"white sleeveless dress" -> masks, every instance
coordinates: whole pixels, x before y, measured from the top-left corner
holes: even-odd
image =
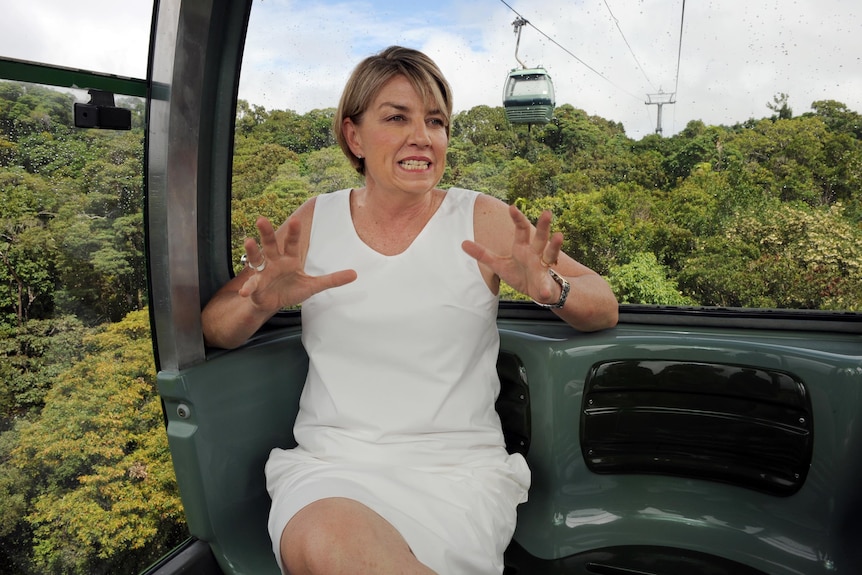
[[[291,450],[273,449],[266,466],[267,487],[272,499],[269,528],[278,565],[281,532],[292,516],[309,503],[327,497],[346,497],[362,502],[390,522],[404,537],[418,559],[441,575],[499,575],[503,570],[502,554],[514,531],[517,505],[525,500],[531,476],[522,455],[508,455],[494,405],[500,386],[496,370],[499,339],[496,324],[497,297],[489,291],[475,260],[462,251],[461,242],[473,238],[473,208],[477,192],[452,188],[423,230],[403,253],[388,257],[373,250],[358,237],[351,218],[349,189],[317,197],[305,270],[313,276],[353,268],[358,278],[348,285],[322,292],[304,301],[302,308],[302,340],[311,361],[293,432],[299,446]]]

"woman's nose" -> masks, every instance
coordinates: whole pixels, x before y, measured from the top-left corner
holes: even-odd
[[[411,135],[411,143],[423,146],[429,146],[431,142],[430,134],[426,122],[423,120],[414,122],[413,129]]]

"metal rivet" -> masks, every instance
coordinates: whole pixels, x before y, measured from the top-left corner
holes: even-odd
[[[799,419],[799,423],[802,425],[804,425],[806,423],[806,419],[804,417],[800,417]]]
[[[177,414],[180,418],[185,419],[189,418],[191,414],[190,408],[185,404],[179,404],[177,407]]]

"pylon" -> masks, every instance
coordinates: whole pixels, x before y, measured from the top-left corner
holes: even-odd
[[[662,133],[662,109],[665,104],[674,104],[675,93],[665,93],[661,90],[656,94],[647,94],[648,100],[644,103],[647,105],[657,105],[657,124],[655,133],[661,135]]]

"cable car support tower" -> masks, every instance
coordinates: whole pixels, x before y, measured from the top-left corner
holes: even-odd
[[[685,17],[685,0],[682,0],[679,35],[679,42],[677,54],[676,75],[674,89],[672,93],[666,93],[660,88],[658,94],[647,94],[647,98],[646,105],[657,105],[657,122],[655,134],[662,135],[662,109],[664,105],[674,104],[679,82],[679,77]]]
[[[664,105],[675,104],[675,92],[669,93],[665,93],[660,89],[658,93],[652,94],[647,94],[647,98],[646,105],[653,105],[657,106],[657,123],[655,133],[661,135],[662,133],[662,109]]]

